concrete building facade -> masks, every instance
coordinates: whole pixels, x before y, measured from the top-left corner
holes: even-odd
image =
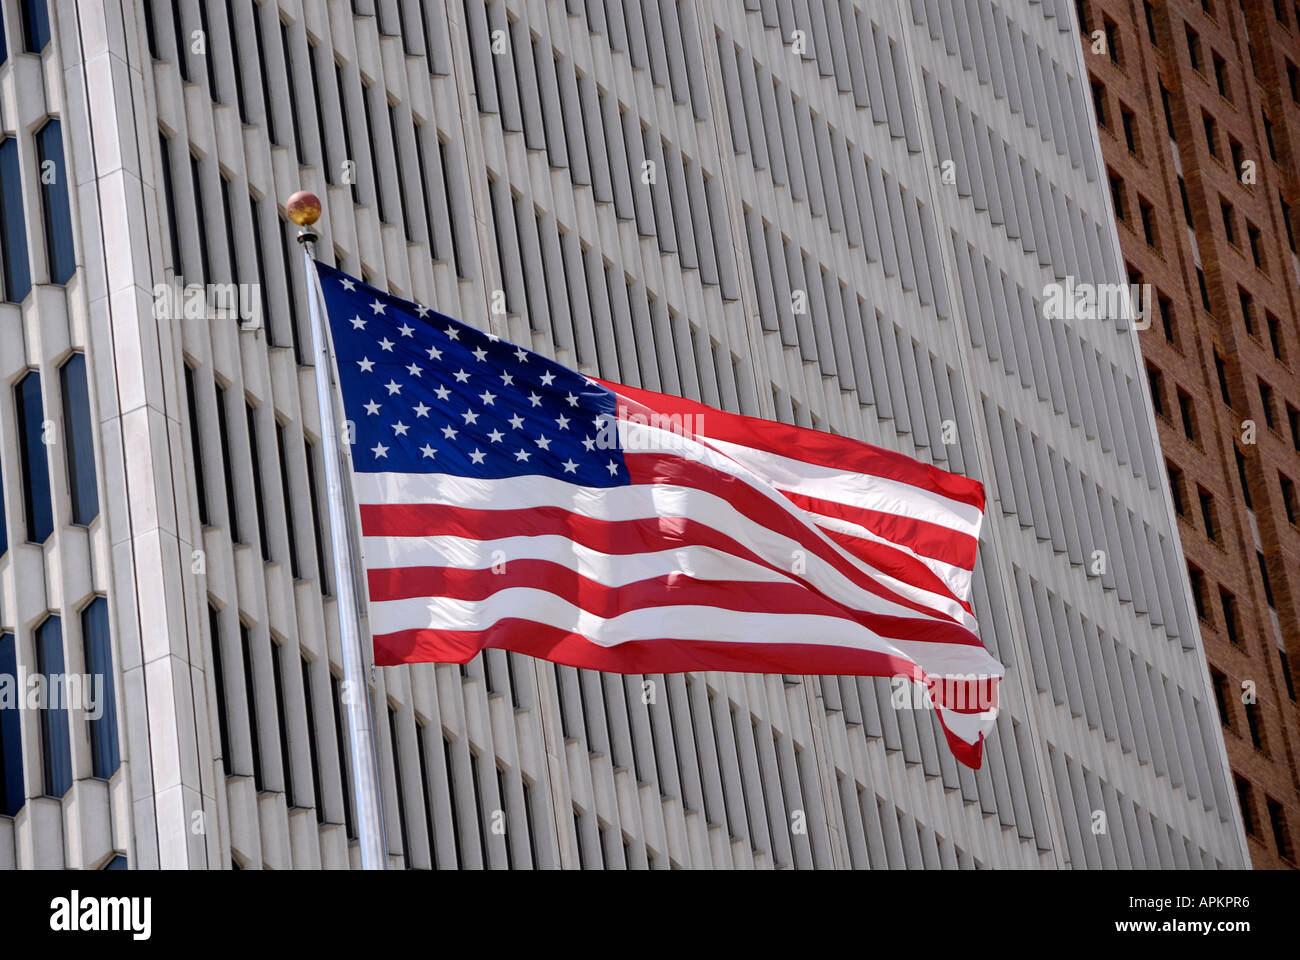
[[[1300,655],[1300,376],[1295,365],[1300,354],[1300,269],[1292,211],[1300,204],[1297,131],[1300,127],[1300,10],[1292,3],[1113,2],[1090,0],[1079,7],[1087,26],[1085,52],[1125,265],[1131,279],[1152,285],[1154,315],[1141,343],[1201,629],[1253,862],[1257,867],[1296,867],[1300,812],[1300,723],[1295,666]]]
[[[256,868],[346,867],[357,863],[340,718],[341,663],[321,499],[322,462],[299,257],[280,205],[300,187],[324,198],[321,255],[349,273],[607,378],[864,438],[985,481],[990,497],[973,594],[986,645],[1008,667],[998,725],[979,772],[955,764],[932,715],[883,679],[715,674],[627,677],[573,670],[494,651],[468,664],[375,669],[372,688],[391,865],[424,868],[1232,867],[1247,857],[1133,322],[1115,306],[1096,317],[1044,308],[1062,287],[1125,281],[1072,3],[975,0],[565,0],[327,0],[78,0],[45,7],[43,0],[1,0],[9,54],[0,68],[0,164],[13,163],[0,196],[0,266],[16,262],[0,310],[0,467],[8,545],[0,559],[0,627],[16,669],[112,675],[118,737],[85,710],[5,712],[0,866]],[[170,309],[158,286],[247,283],[261,321]]]

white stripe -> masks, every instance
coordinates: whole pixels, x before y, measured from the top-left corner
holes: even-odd
[[[606,587],[617,587],[665,575],[682,574],[705,580],[777,582],[798,583],[794,578],[723,551],[696,545],[670,550],[632,554],[605,554],[558,535],[480,540],[450,536],[406,537],[363,537],[363,553],[367,570],[427,566],[443,566],[471,570],[486,570],[501,562],[535,559],[558,563]]]
[[[781,570],[790,569],[797,562],[804,569],[796,576],[836,602],[856,611],[927,620],[926,614],[901,605],[863,589],[825,560],[808,552],[803,545],[739,513],[728,501],[706,491],[666,484],[590,488],[543,476],[532,476],[522,483],[516,478],[473,478],[448,474],[357,473],[354,481],[359,504],[433,503],[480,509],[524,509],[555,505],[581,516],[610,521],[665,517],[707,518],[707,526],[732,538]],[[772,498],[814,535],[861,572],[897,594],[936,612],[932,617],[956,621],[974,632],[978,628],[974,617],[951,598],[902,582],[876,570],[842,549],[811,523],[805,514],[776,494]]]
[[[778,489],[936,524],[977,539],[983,515],[979,508],[908,483],[809,463],[729,442],[708,438],[706,442]]]
[[[861,625],[843,619],[817,615],[743,612],[698,605],[640,608],[609,618],[590,613],[547,591],[513,586],[479,601],[444,598],[418,598],[371,603],[371,631],[378,636],[413,629],[484,630],[503,619],[521,618],[575,633],[602,647],[662,637],[688,641],[835,645],[848,648],[892,654],[917,664],[930,676],[1003,676],[1003,667],[979,646],[884,639]]]

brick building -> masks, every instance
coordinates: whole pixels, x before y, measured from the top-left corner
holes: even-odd
[[[1300,203],[1300,5],[1280,0],[1082,0],[1078,5],[1093,99],[1129,281],[1152,284],[1152,316],[1141,341],[1202,634],[1253,861],[1257,867],[1296,866],[1300,810],[1300,722],[1295,665],[1300,659],[1300,376],[1300,268],[1293,211]]]

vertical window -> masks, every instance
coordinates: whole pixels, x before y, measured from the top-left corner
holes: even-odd
[[[1176,130],[1173,117],[1170,97],[1168,89],[1164,86],[1163,81],[1159,81],[1159,87],[1163,112],[1166,123],[1168,135],[1171,141],[1177,141]]]
[[[250,189],[249,199],[255,262],[256,262],[259,305],[261,312],[260,322],[265,334],[268,347],[273,347],[277,345],[267,297],[267,272],[262,239],[262,208],[259,199]],[[291,288],[290,299],[295,299]]]
[[[300,654],[302,679],[307,727],[307,734],[312,775],[314,806],[318,823],[325,823],[325,813],[320,775],[316,722],[313,695],[311,661]]]
[[[1258,837],[1258,826],[1254,810],[1253,793],[1250,783],[1240,776],[1236,776],[1234,779],[1245,830],[1248,835]]]
[[[1136,126],[1136,117],[1132,111],[1121,105],[1121,122],[1127,148],[1132,154],[1140,154]]]
[[[1208,606],[1205,594],[1205,580],[1203,572],[1198,568],[1189,564],[1188,568],[1189,580],[1198,617],[1203,620],[1208,620],[1209,616]]]
[[[1208,114],[1203,112],[1203,124],[1208,150],[1211,156],[1217,157],[1217,125],[1215,120]]]
[[[1269,337],[1271,349],[1275,359],[1285,362],[1286,359],[1279,320],[1272,313],[1266,312],[1266,325]]]
[[[1103,25],[1107,47],[1110,59],[1117,65],[1122,64],[1122,57],[1116,23],[1108,18],[1103,18]]]
[[[1105,90],[1104,85],[1096,81],[1092,81],[1091,86],[1095,112],[1099,126],[1104,128],[1108,126],[1106,111]]]
[[[222,653],[220,621],[218,611],[209,604],[209,635],[213,666],[213,677],[216,696],[216,705],[221,755],[224,773],[229,777],[232,763],[229,733],[229,722],[227,710],[226,679]]]
[[[1258,703],[1245,705],[1249,733],[1253,746],[1262,753],[1267,753],[1267,742],[1266,733],[1259,714]]]
[[[282,774],[282,783],[286,805],[290,807],[302,806],[297,795],[293,773],[293,765],[289,742],[289,723],[284,692],[285,674],[289,668],[285,661],[291,656],[287,643],[278,642],[272,639],[271,644],[273,667],[273,678],[276,703],[278,733]]]
[[[193,369],[187,363],[184,367],[184,374],[190,433],[190,444],[194,467],[199,518],[201,525],[206,526],[209,520],[205,474],[199,430],[198,412],[196,400]]]
[[[277,449],[287,532],[291,574],[295,580],[300,579],[300,571],[296,529],[294,519],[294,500],[291,495],[284,435],[284,426],[277,420],[275,424]]]
[[[1152,399],[1153,409],[1158,416],[1165,417],[1166,415],[1164,400],[1163,380],[1161,372],[1148,362],[1147,371],[1150,391]]]
[[[254,784],[257,791],[261,792],[264,788],[264,773],[262,760],[256,695],[250,638],[247,626],[240,620],[240,635],[249,728],[249,738],[252,755]]]
[[[308,37],[308,58],[315,109],[320,150],[319,161],[323,167],[327,183],[334,183],[336,174],[335,165],[329,160],[327,143],[323,93],[319,80],[317,61],[321,55],[319,46]]]
[[[286,91],[291,111],[291,117],[294,135],[296,155],[300,166],[307,164],[303,154],[302,131],[300,121],[293,63],[290,51],[289,26],[281,20],[280,29],[285,70],[284,76],[287,86]]]
[[[1212,494],[1198,485],[1197,492],[1204,527],[1207,537],[1212,541],[1218,541],[1217,511],[1215,507]]]
[[[229,407],[226,389],[218,385],[216,389],[219,432],[223,465],[227,507],[227,524],[233,543],[241,543],[238,514],[231,454],[229,443]]]
[[[342,125],[344,139],[345,161],[355,161],[356,157],[351,138],[351,126],[347,114],[347,96],[342,65],[335,60],[335,75],[340,104],[343,110]],[[353,203],[359,203],[359,195],[355,176],[353,176],[350,187]]]
[[[1238,619],[1237,605],[1235,596],[1226,590],[1220,589],[1220,598],[1226,632],[1231,643],[1235,645],[1240,645],[1240,637]]]
[[[1116,219],[1122,222],[1125,218],[1124,207],[1124,197],[1123,184],[1121,179],[1114,175],[1110,175],[1109,180],[1112,201]]]
[[[1158,46],[1158,41],[1153,8],[1152,3],[1148,0],[1143,0],[1143,5],[1146,24],[1150,43],[1155,46]]]
[[[1239,287],[1239,301],[1243,318],[1243,323],[1248,334],[1253,337],[1257,336],[1257,332],[1255,324],[1253,304],[1253,297],[1243,289]]]
[[[1155,226],[1153,205],[1139,196],[1139,206],[1145,241],[1153,248],[1158,247],[1158,239]]]
[[[190,83],[189,69],[185,39],[185,30],[182,20],[182,12],[183,4],[174,2],[171,5],[171,17],[172,21],[177,65],[184,83]]]
[[[65,700],[66,682],[61,625],[58,616],[50,616],[36,629],[35,638],[37,670],[45,679],[47,687],[47,700],[40,712],[40,722],[45,795],[58,798],[64,796],[72,785],[69,721]]]
[[[228,262],[227,280],[232,284],[238,283],[240,279],[236,249],[234,221],[234,215],[230,195],[230,182],[223,171],[219,171],[224,229],[226,241]],[[235,301],[230,305],[234,308],[233,313],[238,323],[238,293]]]
[[[1186,29],[1186,34],[1190,65],[1197,71],[1201,71],[1201,51],[1199,35],[1189,25]]]
[[[1300,521],[1300,507],[1297,502],[1297,496],[1294,482],[1284,475],[1279,474],[1280,487],[1285,512],[1288,522],[1295,524]]]
[[[1279,200],[1282,216],[1287,238],[1288,245],[1292,252],[1297,252],[1295,234],[1292,222],[1290,205],[1286,201],[1279,190]]]
[[[93,439],[86,373],[85,354],[73,353],[60,370],[63,400],[64,441],[73,523],[88,526],[98,514],[99,510],[93,450]]]
[[[271,560],[268,537],[265,520],[264,500],[261,474],[260,451],[256,422],[256,408],[250,403],[246,403],[246,418],[248,438],[249,459],[252,468],[259,548],[263,562]]]
[[[1213,54],[1212,58],[1216,84],[1219,93],[1226,99],[1231,99],[1226,72],[1226,63],[1223,58],[1216,54]]]
[[[75,258],[68,199],[68,185],[59,120],[51,119],[36,134],[37,155],[42,174],[40,178],[40,193],[50,280],[54,284],[65,284],[75,271]]]
[[[263,8],[260,2],[254,2],[253,9],[254,33],[257,57],[261,74],[261,83],[263,94],[264,119],[269,140],[275,144],[280,144],[271,103],[271,84],[268,77],[268,62],[265,50],[263,23]]]
[[[1185,221],[1189,227],[1194,227],[1194,220],[1188,192],[1184,178],[1181,175],[1177,177],[1178,183]]]
[[[181,245],[179,237],[179,226],[175,198],[175,191],[172,170],[170,139],[159,129],[160,157],[160,170],[163,183],[165,203],[168,220],[169,240],[169,248],[172,270],[178,274],[182,272],[181,253]]]
[[[14,137],[0,139],[0,268],[4,299],[10,302],[21,302],[30,290],[30,276],[25,223],[23,211],[23,199],[17,142]]]
[[[1288,402],[1287,407],[1287,414],[1290,433],[1294,449],[1300,453],[1300,411],[1293,407]]]
[[[1235,245],[1236,241],[1235,232],[1234,212],[1232,207],[1229,203],[1221,201],[1221,212],[1224,226],[1225,236],[1228,242]]]
[[[1259,381],[1259,391],[1266,424],[1271,429],[1276,429],[1276,420],[1273,401],[1273,388],[1262,381]]]
[[[1266,270],[1266,264],[1261,244],[1261,234],[1258,228],[1247,221],[1248,241],[1254,265],[1261,270]]]
[[[1193,402],[1189,394],[1179,388],[1177,395],[1179,410],[1185,435],[1189,441],[1196,442],[1197,438],[1197,433]]]
[[[0,472],[0,558],[6,553],[8,548],[8,536],[7,523],[5,515],[5,504],[3,492],[3,476]]]
[[[44,543],[52,533],[53,521],[46,445],[43,441],[44,423],[40,378],[38,371],[31,371],[15,386],[15,405],[18,423],[21,481],[23,491],[27,537],[28,542]]]
[[[215,77],[215,57],[206,48],[203,57],[207,76],[209,97],[216,103],[221,103],[220,96]],[[198,6],[200,21],[200,29],[206,42],[211,42],[212,35],[209,26],[206,8],[208,4],[200,2]]]
[[[202,187],[201,162],[197,156],[191,153],[190,158],[191,177],[196,213],[196,224],[198,228],[200,260],[201,282],[205,284],[212,281],[207,240],[208,230]]]
[[[11,817],[17,814],[25,802],[25,791],[22,762],[22,739],[20,725],[20,711],[13,709],[0,709],[0,815]],[[16,648],[14,635],[10,633],[0,634],[0,676],[17,677]]]
[[[241,123],[247,125],[249,121],[247,111],[242,71],[243,67],[243,62],[240,52],[238,32],[234,17],[234,4],[227,2],[225,6],[226,10],[228,34],[231,47],[231,64],[234,80],[236,101]]]
[[[1158,308],[1161,320],[1163,334],[1167,342],[1172,345],[1176,345],[1177,339],[1171,302],[1167,297],[1158,296]]]
[[[1234,175],[1241,177],[1243,170],[1243,166],[1245,158],[1243,145],[1233,137],[1229,136],[1230,153]]]
[[[1248,482],[1245,459],[1239,448],[1234,448],[1234,455],[1238,474],[1239,482],[1242,492],[1242,499],[1244,504],[1248,510],[1253,510],[1253,504],[1250,492],[1250,486]]]
[[[1182,471],[1178,468],[1167,462],[1167,470],[1171,491],[1171,497],[1177,516],[1186,517],[1186,506]]]
[[[1289,828],[1282,805],[1277,801],[1267,798],[1266,803],[1275,844],[1279,857],[1295,863],[1295,852],[1293,847]]]
[[[1210,672],[1213,693],[1221,720],[1222,725],[1230,729],[1233,727],[1232,716],[1230,704],[1232,699],[1227,677],[1216,669],[1211,668]]]
[[[106,598],[100,596],[82,611],[81,620],[86,668],[92,678],[102,678],[101,706],[99,718],[89,719],[89,727],[93,776],[102,779],[111,778],[120,765],[114,678]]]
[[[1275,609],[1275,602],[1271,584],[1271,580],[1266,559],[1262,551],[1257,551],[1257,562],[1262,582],[1264,587],[1266,599],[1269,607]]]
[[[3,8],[0,6],[0,65],[3,65],[7,59],[7,44],[5,26],[4,21]],[[146,9],[146,17],[150,11]],[[3,807],[0,807],[0,811],[2,811]]]
[[[406,801],[398,743],[396,710],[389,704],[387,710],[396,794],[396,803],[403,861],[406,868],[411,869],[411,861],[406,809]]]
[[[1267,146],[1269,151],[1270,157],[1274,162],[1277,162],[1276,146],[1273,134],[1273,124],[1265,109],[1261,107],[1261,113]]]
[[[42,52],[50,41],[50,30],[46,0],[20,0],[19,6],[24,42],[25,52],[38,54]]]
[[[336,676],[331,672],[330,676],[332,701],[336,739],[336,746],[339,764],[343,806],[345,821],[346,835],[350,840],[357,837],[353,812],[353,798],[349,775],[350,755],[347,750],[344,729],[341,684]]]
[[[299,332],[298,298],[295,294],[293,284],[289,283],[289,319],[291,338],[296,363],[302,366],[304,360]],[[289,232],[292,228],[292,224],[286,219],[281,219],[277,224],[281,250],[282,261],[288,271],[292,262],[290,255],[289,238]]]
[[[1232,404],[1225,363],[1217,347],[1212,347],[1213,353],[1214,363],[1218,382],[1223,402],[1230,407]]]
[[[1209,296],[1208,288],[1202,267],[1198,266],[1196,268],[1197,280],[1203,308],[1208,314],[1213,314],[1212,308]]]
[[[304,438],[305,457],[308,475],[308,492],[310,501],[320,589],[323,595],[329,596],[329,583],[323,537],[322,521],[320,512],[314,449],[313,444]]]

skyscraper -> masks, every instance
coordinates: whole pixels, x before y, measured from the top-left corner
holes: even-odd
[[[391,864],[416,867],[1205,867],[1243,865],[1246,852],[1125,291],[1122,267],[1071,4],[831,0],[486,2],[80,2],[6,1],[8,56],[0,71],[2,117],[0,213],[0,463],[8,546],[0,560],[0,671],[111,675],[116,728],[82,710],[5,711],[0,865],[334,868],[354,863],[334,593],[328,570],[315,394],[306,341],[304,279],[281,202],[300,187],[325,199],[320,252],[346,272],[609,379],[863,438],[984,480],[990,500],[973,592],[987,646],[1007,666],[1002,712],[978,773],[957,766],[920,700],[886,679],[709,674],[639,677],[592,674],[492,650],[469,664],[375,669],[372,690]],[[171,291],[236,283],[237,317]],[[1087,284],[1102,295],[1089,314],[1072,295]]]
[[[1134,5],[1097,0],[1079,5],[1091,35],[1083,40],[1127,273],[1154,289],[1155,315],[1141,342],[1201,628],[1253,862],[1258,866],[1297,866],[1296,831],[1300,830],[1300,710],[1297,706],[1295,665],[1300,655],[1300,493],[1300,378],[1296,372],[1300,277],[1292,210],[1300,203],[1296,132],[1300,106],[1300,9],[1290,3],[1150,2]]]

